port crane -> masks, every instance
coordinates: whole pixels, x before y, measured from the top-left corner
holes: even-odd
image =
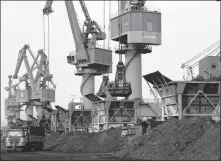
[[[79,1],[83,12],[86,19],[83,26],[82,31],[81,31],[76,14],[74,6],[72,1],[65,1],[66,8],[74,40],[76,53],[67,56],[67,62],[72,65],[75,65],[77,71],[74,75],[82,76],[82,83],[80,89],[82,95],[84,96],[90,93],[94,93],[94,76],[104,74],[111,73],[112,59],[112,50],[97,47],[97,41],[106,39],[106,33],[102,31],[97,23],[91,19],[84,1]],[[53,1],[47,0],[45,6],[43,10],[43,15],[48,15],[53,12],[52,7]],[[92,109],[93,104],[85,96],[83,99],[83,109]]]
[[[220,40],[210,46],[206,49],[183,64],[182,64],[181,68],[184,69],[186,69],[186,73],[184,70],[184,80],[193,80],[196,76],[194,74],[193,69],[198,66],[200,60],[201,60],[209,56],[216,56],[220,55]],[[201,59],[198,58],[202,57],[201,58]],[[211,73],[206,73],[209,74]]]
[[[42,122],[42,120],[41,119],[50,113],[52,109],[50,103],[55,101],[55,90],[56,86],[52,80],[53,76],[53,75],[49,73],[47,56],[45,54],[42,49],[38,51],[38,56],[37,54],[36,58],[31,50],[29,45],[24,45],[24,46],[19,52],[15,71],[13,76],[14,80],[18,78],[18,75],[22,62],[24,62],[27,73],[23,75],[23,76],[19,78],[19,81],[25,81],[26,83],[25,90],[20,90],[20,89],[16,91],[16,101],[17,103],[21,103],[26,106],[26,110],[25,111],[27,116],[28,116],[27,120],[36,120],[33,116],[33,106],[36,106],[37,114],[37,116],[39,121],[38,123]],[[27,58],[27,50],[28,50],[34,61],[31,67],[30,68],[29,62]],[[36,68],[37,70],[36,75],[34,75],[34,72]],[[52,89],[49,85],[49,82],[53,86]],[[50,116],[46,119],[50,120]],[[40,61],[38,61],[38,60],[40,56]]]

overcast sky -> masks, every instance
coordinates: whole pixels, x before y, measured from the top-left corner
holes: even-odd
[[[215,1],[183,1],[179,2],[173,1],[147,1],[145,6],[160,8],[162,13],[162,45],[154,47],[151,54],[142,56],[142,71],[143,75],[159,70],[162,73],[173,80],[182,80],[183,73],[181,69],[181,64],[185,62],[205,49],[220,39],[220,3]],[[43,48],[43,21],[42,10],[45,4],[45,1],[20,1],[3,1],[1,4],[1,122],[4,126],[6,122],[4,114],[4,100],[9,95],[3,88],[8,85],[8,75],[13,74],[15,69],[18,55],[18,51],[22,48],[24,44],[29,44],[33,52],[37,55],[37,50]],[[74,42],[64,2],[60,1],[55,1],[53,6],[55,12],[50,15],[50,71],[53,75],[53,81],[57,84],[56,95],[56,104],[66,108],[71,100],[71,95],[80,96],[80,91],[81,77],[74,75],[75,67],[68,64],[66,60],[66,56],[75,49]],[[103,2],[99,1],[85,1],[92,19],[97,20],[99,24],[103,26]],[[74,4],[80,20],[81,26],[84,19],[83,13],[78,1],[75,1]],[[113,80],[118,59],[117,55],[113,53],[113,74],[110,75],[110,80]],[[143,98],[150,97],[148,86],[143,78]],[[109,2],[106,2],[106,33],[108,24],[109,10]],[[116,1],[111,4],[111,13],[117,12],[117,3]],[[101,77],[96,77],[95,89],[98,90],[101,82]],[[26,72],[23,64],[19,74],[20,76]],[[116,46],[116,43],[111,42],[111,47]],[[24,112],[22,112],[21,118],[24,119]]]

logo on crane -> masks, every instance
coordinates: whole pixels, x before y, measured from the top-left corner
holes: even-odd
[[[146,33],[142,34],[144,35],[144,38],[151,39],[156,39],[156,35],[149,35]]]

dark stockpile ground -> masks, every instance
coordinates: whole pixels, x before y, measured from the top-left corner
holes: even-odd
[[[99,152],[103,153],[108,152],[112,152],[120,150],[122,142],[120,137],[121,131],[116,129],[110,129],[105,132],[96,133],[76,132],[75,133],[63,134],[61,135],[57,133],[47,138],[46,142],[44,144],[44,149],[47,150],[53,151],[68,152]]]
[[[135,158],[139,159],[152,160],[190,160],[220,160],[220,122],[214,123],[211,119],[207,118],[200,118],[196,120],[190,120],[184,119],[180,121],[174,120],[167,122],[160,125],[156,128],[151,131],[148,135],[141,136],[135,139],[131,144],[131,145],[120,151],[115,154],[118,157]]]
[[[176,120],[171,120],[160,125],[153,129],[146,135],[135,138],[129,146],[121,149],[123,143],[121,137],[120,138],[121,131],[116,129],[111,129],[105,132],[88,134],[83,132],[74,133],[59,135],[61,134],[55,134],[48,138],[45,144],[45,150],[68,152],[116,152],[115,155],[116,157],[127,158],[151,160],[170,160],[184,160],[182,159],[189,160],[187,159],[196,160],[220,160],[220,122],[216,123],[209,118],[198,118],[200,119],[192,120],[184,119],[180,121]]]

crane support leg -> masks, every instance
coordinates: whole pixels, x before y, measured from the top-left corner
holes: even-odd
[[[141,66],[142,64],[141,59],[141,55],[140,53],[130,52],[126,54],[125,55],[125,66],[126,72],[125,70],[126,80],[131,83],[132,93],[129,97],[128,99],[133,99],[138,98],[142,99],[142,71]]]
[[[87,95],[88,94],[93,93],[94,95],[95,91],[94,86],[95,86],[94,81],[94,75],[90,74],[84,74],[82,77],[82,84],[81,91],[83,96]],[[85,97],[83,97],[84,110],[85,109],[92,109],[93,107],[93,103]]]

